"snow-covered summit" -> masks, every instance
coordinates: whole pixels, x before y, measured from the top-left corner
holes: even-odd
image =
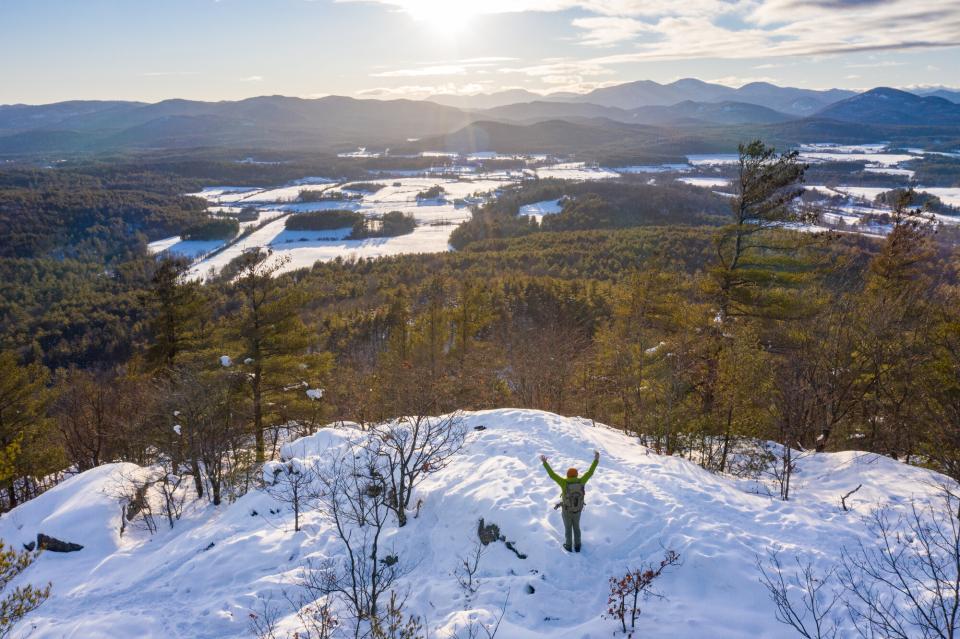
[[[790,630],[778,623],[755,566],[756,555],[776,546],[825,566],[838,561],[841,547],[867,535],[861,520],[878,503],[906,509],[911,501],[932,499],[936,474],[875,455],[851,452],[813,455],[800,461],[790,503],[756,493],[756,483],[711,474],[685,459],[656,455],[630,437],[588,420],[535,411],[506,409],[463,414],[468,443],[446,468],[428,477],[413,499],[423,501],[419,514],[404,528],[389,527],[382,542],[411,572],[397,585],[408,597],[406,608],[428,620],[432,636],[442,637],[467,615],[490,615],[509,599],[499,637],[580,639],[610,637],[618,625],[604,618],[609,577],[661,558],[665,548],[679,552],[683,564],[665,573],[656,586],[667,599],[648,602],[638,624],[639,636],[681,639],[791,637]],[[305,561],[337,557],[341,548],[325,516],[312,509],[302,515],[302,531],[294,533],[290,507],[255,489],[230,505],[190,507],[171,531],[162,524],[155,535],[129,528],[120,536],[121,507],[116,495],[119,478],[139,471],[131,464],[113,464],[82,473],[0,518],[0,538],[14,546],[32,541],[40,532],[86,546],[71,554],[43,553],[21,578],[30,583],[53,582],[52,597],[22,624],[37,638],[157,637],[250,637],[249,615],[263,596],[278,595]],[[556,470],[587,466],[595,449],[601,453],[600,466],[587,488],[582,554],[564,553],[557,487],[542,469],[538,456],[545,453]],[[491,544],[479,563],[479,592],[468,607],[453,572],[475,543],[479,518],[496,524],[524,559],[500,543]],[[350,427],[336,427],[286,445],[282,454],[307,464],[324,463],[361,434]],[[861,488],[842,511],[838,498],[860,484]]]

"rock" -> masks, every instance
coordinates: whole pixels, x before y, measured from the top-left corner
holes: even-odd
[[[473,428],[476,431],[481,431],[486,430],[487,427],[484,425],[479,425]]]
[[[525,587],[525,592],[528,594],[533,594],[535,593],[535,589],[531,584],[527,584]]]
[[[66,542],[46,535],[38,532],[36,545],[38,549],[54,552],[66,553],[79,551],[83,549],[82,545],[70,542]]]
[[[482,517],[479,521],[478,530],[478,536],[481,542],[485,546],[493,542],[501,539],[499,527],[495,524],[485,525],[484,519]]]
[[[36,547],[36,543],[32,540],[31,542],[24,544],[24,548],[29,552],[33,552]]]

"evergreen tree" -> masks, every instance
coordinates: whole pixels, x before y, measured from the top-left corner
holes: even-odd
[[[186,274],[189,268],[189,262],[183,258],[173,257],[164,257],[157,262],[151,281],[153,316],[150,323],[150,330],[153,340],[148,352],[148,359],[154,366],[172,368],[184,352],[196,346],[199,318],[203,311],[203,296],[199,282],[187,279]]]
[[[788,289],[795,287],[805,265],[796,252],[805,242],[801,234],[781,232],[785,225],[807,222],[809,215],[791,204],[803,191],[799,188],[806,167],[800,163],[796,151],[778,154],[758,140],[739,147],[735,196],[732,203],[732,221],[720,229],[716,237],[716,260],[711,272],[720,323],[725,324],[732,318],[741,316],[789,318],[798,315],[802,306],[801,295],[788,295]]]
[[[46,369],[38,363],[20,366],[13,352],[0,352],[0,456],[3,475],[0,479],[0,484],[6,491],[6,508],[14,508],[22,499],[34,496],[31,478],[40,478],[63,467],[63,456],[54,436],[51,421],[45,414],[50,395],[46,389],[49,374]]]
[[[39,588],[29,584],[10,588],[9,584],[32,564],[37,555],[26,550],[18,550],[8,547],[0,540],[0,608],[0,639],[10,636],[13,629],[25,616],[40,606],[49,596],[51,589],[51,584]]]
[[[304,295],[298,286],[281,286],[274,277],[283,265],[283,261],[271,260],[271,251],[249,251],[240,258],[239,271],[233,286],[241,306],[232,327],[241,350],[238,363],[248,372],[252,417],[252,428],[255,439],[256,461],[262,462],[266,460],[265,430],[271,423],[278,424],[293,416],[295,406],[309,401],[305,393],[319,374],[329,366],[329,359],[315,355],[309,358],[307,351],[313,340],[298,314],[304,303]]]

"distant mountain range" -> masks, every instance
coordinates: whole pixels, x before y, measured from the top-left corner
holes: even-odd
[[[426,99],[442,104],[470,109],[487,109],[522,102],[540,101],[586,103],[629,110],[646,106],[667,106],[687,101],[711,103],[722,102],[737,102],[754,104],[795,116],[809,116],[830,104],[857,94],[853,91],[834,89],[822,91],[784,87],[762,82],[750,83],[738,88],[687,78],[667,84],[646,80],[597,89],[585,94],[555,93],[544,96],[521,90],[473,96],[433,96]]]
[[[929,89],[924,95],[882,87],[861,93],[835,89],[818,91],[755,83],[736,88],[686,78],[666,85],[644,80],[600,89],[584,94],[553,94],[546,96],[520,90],[471,97],[436,96],[430,100],[364,100],[335,96],[317,99],[265,96],[236,101],[211,102],[168,100],[154,104],[114,101],[75,101],[36,106],[20,105],[0,106],[0,154],[11,155],[215,147],[254,149],[339,151],[359,146],[427,149],[432,143],[443,149],[576,152],[627,144],[665,147],[681,139],[685,145],[727,149],[746,137],[759,136],[782,143],[821,141],[867,141],[903,139],[960,140],[960,94],[944,89]]]

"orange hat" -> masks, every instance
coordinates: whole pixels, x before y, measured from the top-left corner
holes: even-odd
[[[575,478],[578,476],[578,472],[576,468],[569,468],[566,474],[567,478]]]

